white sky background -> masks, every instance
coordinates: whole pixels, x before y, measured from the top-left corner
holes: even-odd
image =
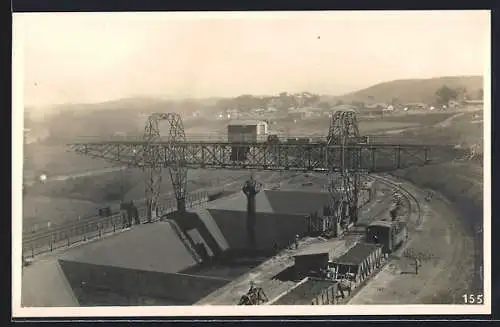
[[[74,103],[97,102],[136,96],[158,96],[164,98],[231,96],[242,94],[271,94],[283,91],[293,92],[306,91],[336,95],[381,82],[404,78],[423,78],[448,75],[483,75],[488,48],[489,15],[487,11],[422,12],[367,12],[253,13],[74,13],[14,14],[14,53],[24,55],[24,103],[29,106],[44,106],[59,103]]]

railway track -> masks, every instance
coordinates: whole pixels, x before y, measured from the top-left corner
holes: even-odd
[[[391,188],[396,190],[407,200],[409,216],[408,219],[411,219],[412,214],[416,214],[415,224],[415,228],[417,228],[422,224],[423,218],[423,213],[420,202],[414,194],[406,189],[406,188],[399,183],[395,182],[391,179],[381,175],[375,176],[369,176],[369,179],[382,183],[389,186]]]
[[[391,179],[380,175],[377,176],[373,175],[368,177],[370,179],[384,184],[393,190],[397,190],[407,201],[408,207],[407,216],[405,217],[406,221],[410,222],[414,216],[415,224],[413,230],[417,229],[423,223],[423,211],[420,202],[414,194],[399,183],[395,182]],[[405,241],[400,248],[395,251],[383,262],[381,266],[372,272],[359,286],[352,290],[350,294],[346,298],[341,300],[338,304],[348,304],[374,277],[392,262],[394,258],[400,256],[406,249],[408,245],[408,241]],[[377,219],[388,211],[385,209],[375,215]],[[361,240],[362,236],[357,239]]]

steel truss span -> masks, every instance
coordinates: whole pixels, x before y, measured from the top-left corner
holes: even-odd
[[[158,205],[158,200],[163,169],[169,170],[177,202],[177,211],[185,210],[185,198],[188,169],[246,169],[284,171],[321,172],[328,173],[330,200],[327,223],[327,228],[335,233],[341,232],[351,223],[357,223],[357,207],[361,173],[386,172],[405,167],[424,165],[437,158],[441,160],[449,154],[453,155],[449,148],[419,145],[383,144],[370,143],[367,137],[360,136],[356,114],[352,111],[337,111],[332,114],[328,133],[323,140],[310,143],[282,143],[278,140],[260,143],[208,142],[187,140],[180,115],[173,113],[151,115],[148,119],[142,140],[113,140],[94,142],[75,143],[68,145],[76,153],[131,167],[140,167],[145,171],[145,177],[148,220],[152,218]],[[168,132],[166,136],[160,135],[159,123],[164,121],[168,122]]]
[[[338,170],[371,172],[388,171],[411,166],[429,164],[431,152],[431,147],[415,145],[361,144],[353,145],[328,145],[323,143],[293,144],[244,143],[240,144],[225,142],[177,142],[174,147],[169,141],[161,141],[150,143],[145,147],[145,142],[135,141],[105,141],[89,143],[76,143],[68,145],[72,150],[79,154],[133,167],[150,168],[158,168],[183,167],[192,169],[201,168],[240,169],[307,171],[327,172]],[[233,160],[233,151],[241,152],[242,156],[236,156],[239,160]],[[146,151],[155,153],[154,160],[150,160],[151,156]]]

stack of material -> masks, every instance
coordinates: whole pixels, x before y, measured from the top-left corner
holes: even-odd
[[[354,281],[355,285],[359,285],[361,283],[369,276],[372,271],[381,265],[382,255],[382,247],[376,244],[358,243],[344,254],[338,258],[334,260],[334,266],[337,272],[337,278],[342,279],[342,276],[349,276]]]
[[[324,305],[337,303],[337,283],[334,281],[307,277],[293,289],[274,300],[269,304],[276,305]]]

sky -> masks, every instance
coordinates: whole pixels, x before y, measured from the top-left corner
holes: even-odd
[[[24,105],[37,107],[65,103],[91,103],[139,96],[167,98],[236,96],[242,94],[271,94],[306,91],[324,94],[337,95],[370,86],[377,83],[397,79],[461,75],[485,75],[485,59],[489,54],[489,11],[421,11],[417,12],[386,12],[220,13],[44,13],[14,14],[13,33],[14,78],[23,90]]]

